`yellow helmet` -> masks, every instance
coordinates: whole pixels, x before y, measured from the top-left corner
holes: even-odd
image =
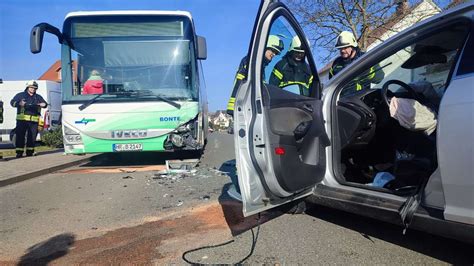
[[[31,87],[39,88],[38,87],[38,85],[36,81],[34,80],[29,80],[26,84],[26,88]]]
[[[301,40],[300,40],[298,36],[294,36],[290,45],[289,51],[301,52],[303,53],[305,52],[302,46]]]
[[[347,31],[342,31],[339,35],[336,42],[335,48],[339,49],[351,46],[353,47],[357,47],[358,45],[354,35],[351,32]]]
[[[269,35],[266,47],[267,48],[271,49],[276,55],[280,54],[281,52],[284,48],[284,44],[283,42],[278,36],[274,35]]]

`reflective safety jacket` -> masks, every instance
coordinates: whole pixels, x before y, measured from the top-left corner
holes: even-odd
[[[46,101],[38,94],[29,95],[26,88],[25,91],[17,94],[14,97],[10,102],[11,106],[17,108],[17,113],[16,120],[29,121],[38,123],[40,119],[41,111],[40,103],[45,103],[47,107]],[[23,107],[19,105],[23,99],[26,103]]]
[[[227,114],[232,115],[233,115],[234,111],[235,99],[238,89],[243,81],[247,78],[248,68],[248,57],[246,56],[244,57],[243,57],[239,65],[234,81],[233,89],[231,95],[231,96],[228,102],[227,109]]]
[[[271,74],[269,84],[277,86],[281,88],[291,85],[295,84],[299,86],[301,95],[310,96],[310,89],[313,79],[309,65],[304,61],[298,62],[293,59],[288,52],[275,66]]]
[[[363,89],[369,89],[371,83],[375,83],[375,84],[379,83],[383,80],[384,76],[384,72],[383,71],[378,64],[377,64],[366,71],[352,82],[345,88],[352,87],[352,89],[343,89],[347,92],[359,91]],[[359,48],[355,48],[356,50],[356,55],[351,59],[343,59],[341,56],[335,59],[329,72],[329,80],[331,78],[360,57],[365,54]]]

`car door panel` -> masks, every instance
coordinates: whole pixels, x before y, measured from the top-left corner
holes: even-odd
[[[263,1],[263,7],[258,17],[250,51],[249,78],[239,89],[236,99],[235,128],[237,133],[235,138],[237,163],[240,187],[242,192],[244,216],[250,215],[288,202],[309,194],[317,183],[323,179],[326,167],[324,148],[330,143],[325,131],[322,113],[322,102],[316,97],[310,97],[290,92],[281,87],[266,83],[263,72],[271,73],[269,68],[262,61],[265,48],[265,39],[271,34],[276,34],[273,30],[272,23],[279,23],[290,28],[287,34],[293,39],[297,36],[301,40],[306,40],[294,18],[283,4],[270,1]],[[320,86],[312,56],[305,42],[306,61],[314,77],[314,83],[309,82],[307,88],[311,95],[320,96],[313,90],[319,90]]]

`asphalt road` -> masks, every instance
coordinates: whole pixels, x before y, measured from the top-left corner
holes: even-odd
[[[0,189],[0,202],[2,213],[0,220],[0,264],[14,264],[19,262],[40,263],[54,262],[65,265],[81,263],[114,264],[118,263],[161,264],[184,264],[181,256],[184,251],[207,245],[217,244],[233,239],[232,243],[216,248],[199,250],[185,255],[188,260],[201,263],[236,263],[250,253],[252,243],[252,232],[257,233],[257,223],[261,224],[253,253],[246,262],[253,264],[388,264],[474,264],[473,247],[459,242],[410,230],[403,237],[401,228],[362,217],[314,205],[305,215],[284,215],[284,208],[264,214],[259,222],[255,217],[242,218],[240,210],[241,205],[229,199],[224,192],[229,183],[228,174],[232,174],[235,164],[232,135],[213,133],[198,167],[191,173],[166,175],[160,174],[158,164],[173,157],[155,154],[103,157],[91,163],[40,177]]]

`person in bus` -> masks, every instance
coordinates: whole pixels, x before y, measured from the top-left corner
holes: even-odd
[[[103,92],[103,80],[98,70],[95,69],[91,71],[91,73],[89,79],[85,82],[82,94],[102,94]]]

